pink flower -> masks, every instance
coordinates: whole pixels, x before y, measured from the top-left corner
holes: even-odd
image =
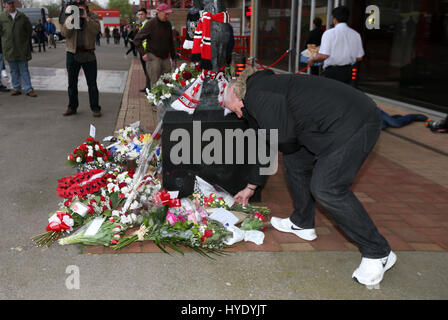
[[[165,220],[169,222],[171,226],[175,224],[178,220],[179,221],[178,217],[176,217],[176,215],[170,211],[168,211],[166,218],[167,219]]]
[[[154,206],[158,206],[158,207],[163,205],[162,202],[161,197],[160,199],[160,195],[159,193],[155,193],[152,200],[154,201],[152,202],[156,205]]]
[[[184,223],[186,219],[185,218],[184,216],[180,215],[177,216],[179,222],[181,219],[183,224]]]
[[[188,221],[190,221],[194,223],[198,223],[197,222],[196,216],[193,211],[189,210],[184,211],[187,213],[188,213]]]

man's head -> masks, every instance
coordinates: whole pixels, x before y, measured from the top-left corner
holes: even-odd
[[[145,20],[146,20],[147,16],[147,12],[145,8],[140,8],[137,12],[137,17],[141,23],[142,22]]]
[[[14,0],[5,0],[3,1],[4,3],[4,7],[5,7],[7,12],[10,13],[14,13],[16,10],[15,3],[14,5]]]
[[[245,106],[244,105],[242,101],[235,93],[235,88],[236,82],[234,81],[229,84],[226,88],[224,92],[223,102],[225,107],[236,114],[238,118],[242,118],[243,114],[241,109]]]
[[[157,7],[157,17],[160,21],[165,22],[167,21],[170,13],[172,13],[172,11],[167,4],[163,3]]]
[[[345,6],[341,6],[336,8],[332,11],[333,20],[333,24],[336,25],[339,23],[347,23],[349,18],[349,13],[350,15],[349,9]]]
[[[313,24],[315,27],[320,29],[322,25],[322,19],[318,17],[317,17],[313,20]]]
[[[51,23],[51,18],[47,18],[47,23]]]

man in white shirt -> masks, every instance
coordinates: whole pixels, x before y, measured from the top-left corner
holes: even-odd
[[[347,83],[350,83],[352,76],[352,66],[357,62],[361,62],[364,55],[364,51],[360,34],[348,26],[347,23],[349,16],[349,11],[347,7],[342,6],[336,8],[332,11],[334,28],[325,31],[322,37],[319,53],[314,59],[309,59],[308,64],[310,67],[316,62],[324,61],[324,69],[323,76]]]

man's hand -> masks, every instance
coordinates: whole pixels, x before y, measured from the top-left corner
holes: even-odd
[[[313,58],[309,58],[308,61],[308,65],[309,67],[313,66],[315,62]]]
[[[250,185],[249,183],[249,185],[234,196],[234,200],[244,206],[247,206],[248,204],[249,198],[251,198],[254,194],[254,189],[257,187],[254,185]]]
[[[145,56],[144,54],[142,58],[146,63],[149,59],[148,54],[145,54]]]

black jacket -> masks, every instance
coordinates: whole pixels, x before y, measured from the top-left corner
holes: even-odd
[[[319,28],[316,28],[311,31],[310,31],[306,44],[315,44],[316,46],[320,46],[321,44],[321,42],[322,36],[324,32],[323,30]]]
[[[360,91],[346,84],[327,78],[309,75],[296,75],[288,74],[276,75],[270,70],[265,70],[254,74],[248,78],[246,93],[243,100],[244,104],[243,112],[251,127],[266,129],[278,129],[278,140],[279,152],[290,153],[297,151],[302,147],[319,157],[327,155],[339,148],[366,123],[375,122],[380,126],[381,118],[376,105],[369,97]],[[258,170],[254,170],[249,182],[258,185],[264,185],[266,178],[258,175]]]

